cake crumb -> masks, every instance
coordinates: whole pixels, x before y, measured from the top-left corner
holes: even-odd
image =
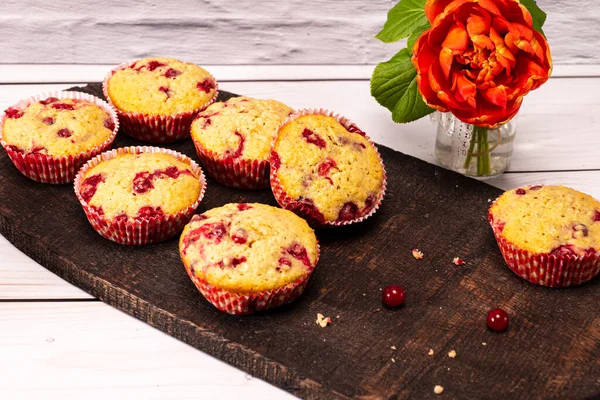
[[[396,350],[397,349],[396,346],[391,346],[391,347],[392,350]]]
[[[455,350],[451,350],[448,354],[448,357],[453,358],[455,358],[457,354]]]
[[[429,356],[433,356],[435,354],[433,349],[430,349],[428,353]]]
[[[458,257],[455,257],[453,260],[453,264],[457,266],[460,266],[465,265],[465,261]]]
[[[424,254],[418,249],[413,249],[412,251],[412,255],[415,259],[419,260],[423,258]]]
[[[317,317],[316,324],[323,328],[327,327],[331,322],[331,319],[328,317],[324,317],[323,314],[319,313],[318,312]]]
[[[437,395],[441,395],[444,390],[444,388],[440,385],[436,385],[434,388],[434,393]]]
[[[336,318],[339,319],[340,317],[340,315],[337,315]]]
[[[488,199],[488,203],[489,203],[493,200],[490,199]]]
[[[482,342],[482,345],[485,346],[488,344],[486,342]]]
[[[394,358],[391,358],[391,360],[394,364],[396,362]]]

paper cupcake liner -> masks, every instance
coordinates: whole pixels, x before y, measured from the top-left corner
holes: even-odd
[[[317,255],[315,263],[310,266],[304,276],[293,282],[283,287],[258,293],[242,294],[219,288],[197,277],[192,271],[189,265],[184,261],[185,268],[190,278],[202,295],[219,310],[234,315],[248,315],[256,312],[274,308],[291,302],[299,297],[304,291],[319,259],[321,249],[317,246]]]
[[[487,217],[491,225],[501,253],[507,265],[514,273],[532,283],[553,288],[560,288],[580,285],[591,280],[600,273],[600,252],[580,256],[572,255],[557,255],[546,253],[533,253],[518,247],[505,238],[495,222],[490,212]]]
[[[323,115],[333,117],[350,132],[356,133],[366,138],[376,151],[383,170],[383,181],[381,189],[371,209],[365,214],[352,220],[340,221],[324,221],[322,214],[316,210],[309,204],[294,199],[289,196],[283,187],[277,175],[277,169],[272,167],[270,171],[270,182],[272,191],[276,200],[280,206],[297,214],[307,220],[311,226],[318,228],[333,226],[343,226],[361,222],[374,215],[380,206],[387,189],[387,177],[384,163],[376,146],[364,132],[358,128],[358,126],[345,117],[324,109],[304,109],[299,110],[292,114],[280,125],[279,130],[286,125],[300,116],[309,115]],[[277,138],[276,136],[271,147],[271,166],[276,165],[273,161],[274,146]]]
[[[172,150],[155,147],[132,147],[120,148],[103,153],[88,161],[77,174],[74,184],[75,193],[80,202],[91,225],[100,235],[114,242],[127,245],[142,245],[162,242],[179,233],[189,221],[203,198],[206,187],[205,177],[200,166],[188,157]],[[100,163],[114,158],[118,155],[127,153],[133,154],[144,153],[162,153],[174,156],[179,160],[188,164],[193,173],[199,180],[201,184],[201,189],[198,199],[192,205],[176,214],[150,217],[133,220],[129,218],[125,221],[111,219],[99,214],[95,208],[87,203],[80,194],[80,187],[83,181],[83,177],[87,171]]]
[[[192,111],[171,115],[154,115],[132,112],[125,112],[118,109],[114,104],[108,94],[108,79],[118,71],[126,68],[132,65],[139,60],[133,60],[119,65],[106,75],[102,85],[103,94],[107,100],[116,110],[120,119],[123,130],[128,136],[141,141],[158,144],[175,142],[185,139],[189,137],[191,124],[198,113],[202,111],[215,102],[218,96],[218,83],[212,75],[209,76],[215,83],[216,88],[214,96],[206,103],[200,107]]]
[[[194,143],[197,154],[207,174],[218,182],[226,186],[239,189],[245,189],[254,190],[269,188],[269,162],[265,160],[250,160],[238,159],[228,156],[220,156],[216,153],[206,149],[196,141],[194,139]]]
[[[98,106],[110,116],[114,124],[113,132],[103,143],[89,150],[76,155],[62,156],[54,156],[37,153],[24,153],[5,142],[2,135],[6,114],[0,115],[0,143],[17,169],[25,176],[37,182],[55,184],[65,184],[73,181],[77,172],[85,162],[100,153],[110,148],[117,134],[119,127],[119,121],[115,109],[106,102],[94,96],[80,92],[59,91],[40,94],[20,101],[11,107],[16,109],[23,110],[31,104],[50,97],[55,97],[59,99],[75,99],[88,101]]]

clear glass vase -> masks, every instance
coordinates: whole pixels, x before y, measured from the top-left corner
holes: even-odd
[[[437,134],[435,148],[435,153],[439,164],[446,168],[477,179],[487,179],[495,177],[503,173],[508,167],[511,160],[516,129],[516,122],[514,118],[509,122],[494,129],[483,128],[465,123],[456,118],[453,114],[436,112],[432,116],[432,121],[437,124]]]

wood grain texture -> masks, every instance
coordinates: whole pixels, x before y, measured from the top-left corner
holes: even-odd
[[[497,196],[501,191],[381,146],[390,179],[388,195],[376,216],[361,225],[317,233],[324,253],[304,295],[294,304],[266,313],[249,317],[233,317],[214,310],[198,293],[185,274],[178,256],[175,239],[159,245],[140,248],[123,247],[102,239],[91,229],[69,186],[40,185],[26,180],[12,167],[4,154],[0,156],[0,231],[19,248],[46,267],[100,299],[204,351],[304,398],[433,398],[433,385],[443,385],[449,398],[488,398],[491,392],[499,398],[586,398],[600,393],[600,318],[596,311],[600,279],[571,290],[551,290],[529,284],[513,274],[503,263],[486,221],[488,199]],[[238,192],[211,183],[199,211],[232,201],[257,201],[275,204],[270,192]],[[380,288],[392,282],[401,282],[409,294],[406,306],[398,311],[380,310]],[[485,313],[497,305],[508,310],[512,317],[511,329],[503,335],[491,334],[484,326]],[[332,326],[324,330],[313,323],[318,311],[335,318]],[[414,261],[409,252],[417,246],[427,255],[423,261]],[[172,147],[193,156],[193,149],[189,140]],[[455,255],[466,259],[469,265],[459,268],[450,264]],[[449,360],[446,353],[455,349],[460,356]],[[426,356],[429,347],[437,350],[434,357]],[[118,145],[131,143],[121,136]]]
[[[248,399],[277,400],[294,398],[282,391],[229,366],[135,319],[131,318],[101,302],[37,302],[0,303],[0,352],[3,361],[0,365],[0,398],[7,400],[29,399],[92,400],[111,399],[176,400],[207,399],[231,400]]]
[[[244,0],[226,2],[218,0],[174,0],[166,3],[149,0],[117,0],[108,2],[59,0],[48,2],[29,0],[3,0],[0,18],[0,37],[11,39],[3,41],[3,56],[0,63],[119,63],[126,60],[151,55],[170,55],[202,64],[372,64],[391,58],[400,45],[386,45],[373,38],[383,25],[387,12],[397,1],[391,0],[303,1],[299,0],[285,1],[267,0],[259,2]],[[549,15],[545,29],[557,64],[599,63],[597,26],[600,22],[600,3],[594,0],[573,1],[567,0],[539,0],[539,4]]]

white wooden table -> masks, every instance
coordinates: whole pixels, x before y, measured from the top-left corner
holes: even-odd
[[[232,399],[244,398],[259,399],[292,398],[288,394],[246,374],[100,302],[49,272],[23,254],[0,236],[0,399],[33,397],[69,399],[88,398],[181,399],[187,398]],[[504,189],[531,183],[565,184],[600,198],[600,134],[600,67],[593,66],[557,66],[553,78],[539,90],[526,98],[520,115],[514,155],[510,171],[489,183]],[[276,98],[295,108],[324,107],[351,118],[377,142],[430,162],[435,162],[433,152],[435,128],[427,118],[416,123],[400,126],[392,122],[388,111],[378,105],[368,92],[371,66],[206,66],[220,80],[220,87],[224,90],[261,98]],[[41,92],[66,88],[86,82],[100,81],[110,65],[0,65],[0,110],[24,97]]]

